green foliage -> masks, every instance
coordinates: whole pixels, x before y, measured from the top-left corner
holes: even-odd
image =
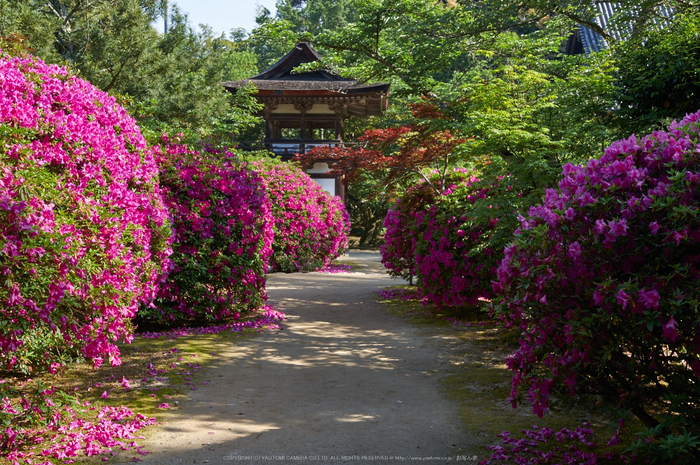
[[[77,39],[71,28],[70,39],[66,37],[66,42],[80,40],[80,50],[77,44],[67,43],[56,47],[63,57],[73,63],[80,71],[83,77],[102,90],[108,92],[113,90],[118,93],[129,93],[131,89],[138,88],[141,84],[138,79],[139,75],[135,71],[154,58],[152,46],[158,39],[158,34],[150,25],[151,18],[146,15],[139,0],[121,0],[112,6],[96,13],[94,18],[85,24],[85,36]],[[61,32],[59,38],[70,34]],[[86,2],[77,2],[80,6]]]
[[[453,107],[455,123],[464,135],[475,136],[469,143],[469,151],[473,157],[489,156],[507,164],[527,168],[530,173],[515,173],[527,184],[541,186],[558,175],[553,173],[566,161],[584,159],[606,142],[610,135],[602,115],[609,104],[610,72],[612,66],[601,57],[592,63],[577,57],[565,57],[558,55],[558,48],[564,36],[561,30],[554,29],[524,37],[511,33],[501,33],[488,50],[480,50],[479,54],[482,58],[472,70],[457,74],[440,95],[457,103]]]
[[[312,34],[317,34],[326,30],[334,30],[345,26],[349,23],[352,23],[354,19],[353,9],[354,5],[352,0],[278,0],[276,7],[276,18],[288,21],[293,24],[295,30],[301,32],[308,32]]]
[[[259,18],[260,26],[254,29],[247,42],[248,46],[255,54],[258,60],[258,67],[260,71],[264,70],[272,65],[289,52],[300,38],[299,32],[295,31],[292,23],[286,20],[280,19],[272,19],[268,17]]]
[[[341,29],[323,31],[313,41],[323,48],[335,51],[341,55],[346,66],[340,70],[342,74],[356,77],[362,81],[388,81],[396,79],[413,94],[429,94],[436,83],[434,74],[449,67],[472,40],[465,32],[473,22],[473,16],[469,9],[447,5],[437,2],[427,2],[420,0],[357,0],[355,4],[354,22]]]
[[[156,143],[162,133],[184,133],[183,140],[189,143],[203,142],[217,147],[232,145],[237,134],[259,121],[253,115],[258,109],[249,93],[241,92],[235,97],[226,92],[220,83],[252,76],[256,71],[256,55],[242,48],[240,31],[234,31],[230,40],[223,36],[216,37],[208,26],[196,31],[188,22],[188,18],[176,7],[171,11],[169,33],[161,34],[152,27],[153,20],[160,15],[162,3],[155,0],[124,0],[117,2],[70,0],[1,0],[0,36],[27,37],[27,48],[50,63],[64,63],[102,90],[118,96],[131,113],[138,116],[141,128],[151,143]]]
[[[148,72],[151,79],[158,75],[158,80],[143,88],[133,90],[134,102],[132,109],[139,119],[139,124],[151,141],[155,142],[162,133],[183,133],[182,140],[191,145],[200,141],[217,146],[233,145],[233,141],[239,132],[259,121],[254,115],[258,107],[249,90],[238,92],[235,96],[227,92],[220,84],[225,81],[241,79],[255,74],[255,58],[252,53],[238,50],[236,45],[222,37],[215,37],[208,28],[197,33],[188,25],[184,16],[173,15],[171,28],[166,36],[160,41],[158,51],[160,58]]]
[[[656,129],[674,117],[697,110],[700,106],[700,70],[697,65],[700,60],[700,13],[685,15],[678,15],[668,27],[652,31],[641,40],[632,40],[618,44],[612,51],[617,62],[617,68],[614,74],[614,84],[619,108],[615,113],[618,118],[617,123],[622,133],[634,132],[638,133]]]
[[[327,31],[346,27],[354,19],[353,0],[278,0],[274,18],[269,10],[263,7],[259,9],[256,21],[259,25],[252,32],[246,43],[249,48],[258,58],[258,66],[261,71],[269,67],[290,51],[297,41],[307,40],[314,35]]]
[[[351,234],[359,235],[359,246],[371,245],[376,243],[383,230],[383,222],[390,204],[388,199],[389,195],[385,190],[380,188],[381,184],[374,173],[365,173],[355,182],[348,186],[346,198],[346,205],[353,229]]]
[[[697,435],[689,431],[685,431],[664,435],[664,431],[674,424],[672,420],[658,425],[643,432],[630,446],[626,451],[638,455],[651,458],[651,463],[671,463],[681,465],[692,465],[697,463],[697,455],[693,455],[700,447],[700,441]]]

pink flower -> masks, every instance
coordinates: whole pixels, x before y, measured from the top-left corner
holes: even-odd
[[[684,234],[681,233],[677,231],[673,231],[672,233],[672,237],[676,244],[676,245],[680,245],[681,240],[684,238]]]
[[[649,223],[650,232],[651,230],[652,235],[656,235],[657,234],[660,227],[658,223],[656,221]]]
[[[110,397],[108,392],[107,391],[103,391],[103,392],[100,397],[100,398],[105,399],[109,398]]]
[[[604,296],[597,290],[596,289],[593,293],[593,298],[595,305],[600,306],[603,304],[604,300]]]
[[[625,236],[627,233],[628,227],[626,218],[619,221],[612,220],[607,223],[610,229],[611,235],[614,237],[621,236]]]
[[[156,407],[159,408],[165,409],[170,408],[170,405],[167,403],[162,403]]]
[[[673,343],[679,336],[679,335],[676,329],[677,323],[672,316],[666,324],[662,325],[663,335],[668,341]]]
[[[54,362],[50,364],[49,372],[52,374],[55,374],[58,370],[58,369],[62,367],[64,365]]]
[[[622,289],[621,289],[617,292],[616,296],[618,303],[625,309],[630,301],[630,298],[628,294]]]
[[[647,291],[643,289],[638,292],[640,302],[648,309],[658,309],[660,300],[659,292],[655,290]]]
[[[597,219],[595,223],[595,229],[598,234],[604,234],[607,230],[605,221],[601,219]]]
[[[576,241],[569,245],[568,254],[567,254],[572,260],[576,261],[580,259],[582,251],[580,243]]]

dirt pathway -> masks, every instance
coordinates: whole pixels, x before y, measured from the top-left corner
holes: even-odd
[[[207,372],[212,384],[193,393],[181,402],[178,411],[151,436],[146,448],[153,452],[144,458],[144,464],[221,464],[239,462],[250,464],[306,463],[453,463],[473,460],[466,454],[464,433],[457,414],[457,406],[446,399],[440,391],[437,374],[441,367],[436,343],[422,335],[420,329],[386,313],[375,300],[374,292],[381,287],[396,284],[383,272],[376,253],[358,252],[346,259],[361,265],[360,272],[336,274],[272,274],[267,281],[270,300],[289,316],[286,329],[278,334],[265,334],[244,341],[221,352],[219,362]]]

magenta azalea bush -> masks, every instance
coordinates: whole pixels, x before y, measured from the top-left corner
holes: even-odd
[[[0,60],[0,366],[5,369],[29,372],[38,367],[54,368],[79,352],[99,365],[105,357],[113,364],[120,364],[117,340],[131,338],[130,321],[140,305],[154,300],[160,277],[167,271],[171,232],[167,212],[160,193],[157,165],[134,121],[114,99],[86,82],[69,74],[66,69],[31,58],[10,58],[4,55]]]
[[[482,226],[474,214],[473,208],[476,201],[485,199],[489,191],[488,187],[480,187],[476,179],[466,178],[460,186],[454,186],[445,192],[439,202],[424,211],[415,213],[415,225],[412,236],[412,244],[418,280],[417,284],[420,294],[439,308],[444,306],[457,307],[479,304],[479,300],[492,298],[491,282],[497,263],[495,251],[485,242],[499,219],[490,218],[487,225]]]
[[[518,327],[522,333],[520,347],[507,362],[513,374],[512,403],[525,396],[540,417],[547,410],[551,394],[558,389],[572,394],[594,393],[636,415],[654,433],[636,445],[648,453],[677,462],[697,463],[700,421],[700,229],[700,143],[700,111],[672,124],[667,132],[656,132],[640,139],[634,137],[613,143],[600,159],[592,159],[584,166],[565,165],[558,190],[547,190],[544,203],[530,209],[529,215],[521,218],[521,226],[512,245],[507,247],[493,288],[499,295],[492,312],[508,327]]]
[[[388,213],[384,224],[386,228],[385,242],[381,248],[382,261],[392,276],[408,279],[417,278],[418,291],[424,303],[432,302],[439,308],[444,306],[455,307],[478,304],[480,300],[492,298],[491,282],[494,278],[500,252],[504,244],[503,237],[511,237],[514,227],[494,240],[494,233],[501,224],[499,216],[501,209],[492,206],[496,184],[470,177],[465,169],[455,169],[450,177],[447,189],[439,196],[426,184],[421,183],[407,190]]]
[[[329,194],[296,166],[271,160],[256,160],[250,166],[257,171],[264,180],[274,222],[274,234],[273,251],[270,264],[274,270],[287,272],[316,270],[325,266],[344,252],[347,246],[350,226],[349,216],[340,198]]]
[[[426,184],[421,183],[408,189],[388,211],[383,224],[385,228],[384,241],[380,248],[382,263],[392,277],[397,277],[412,280],[417,272],[415,260],[415,243],[412,232],[415,231],[416,221],[415,215],[426,211],[436,200],[437,195],[434,190]]]
[[[273,226],[269,203],[261,177],[236,161],[234,153],[198,153],[164,137],[162,146],[155,153],[161,172],[161,184],[167,205],[170,209],[176,237],[172,259],[175,264],[159,291],[155,306],[142,309],[140,316],[167,323],[198,319],[217,321],[229,318],[237,319],[264,305],[266,300],[265,277],[272,250]]]

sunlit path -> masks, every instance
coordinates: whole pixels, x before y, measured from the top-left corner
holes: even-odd
[[[413,328],[398,318],[387,315],[373,295],[378,288],[396,283],[380,272],[377,254],[365,254],[353,258],[367,273],[320,274],[316,273],[270,275],[268,283],[270,300],[289,316],[286,329],[278,334],[269,334],[246,340],[222,353],[218,365],[208,373],[214,383],[192,393],[172,419],[158,428],[146,448],[152,451],[143,461],[154,464],[189,463],[226,463],[230,461],[249,463],[282,463],[281,457],[290,463],[349,463],[347,456],[376,456],[362,463],[392,463],[391,456],[424,458],[454,456],[461,432],[457,410],[440,392],[435,374],[438,369],[436,349]],[[448,463],[444,458],[431,463]]]

